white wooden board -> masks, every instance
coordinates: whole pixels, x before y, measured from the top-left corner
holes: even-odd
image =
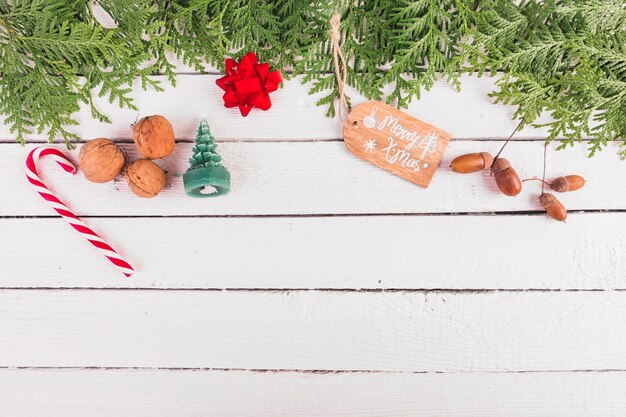
[[[626,369],[626,292],[566,292],[558,293],[524,292],[494,293],[371,293],[317,292],[123,291],[117,290],[95,291],[60,290],[47,291],[5,290],[0,293],[0,366],[23,367],[125,367],[404,371],[417,372],[498,371],[557,371]],[[202,265],[197,264],[197,273],[212,273],[202,271]]]
[[[423,189],[352,156],[340,142],[274,143],[221,143],[218,149],[231,173],[231,191],[228,195],[213,199],[191,199],[184,195],[181,175],[188,167],[192,144],[179,144],[173,155],[162,164],[169,172],[170,186],[159,197],[148,200],[135,197],[123,180],[118,183],[94,184],[85,180],[81,173],[72,177],[50,161],[42,161],[41,172],[44,179],[80,215],[140,215],[267,215],[409,213],[508,212],[542,210],[537,199],[541,189],[538,181],[526,183],[522,194],[514,198],[501,195],[488,171],[472,174],[455,174],[449,168],[450,161],[457,155],[485,150],[495,153],[501,145],[495,142],[455,141],[450,143],[440,167],[428,189]],[[613,153],[605,152],[589,160],[584,145],[563,151],[550,151],[548,178],[571,174],[583,175],[589,182],[581,191],[558,195],[569,210],[626,209],[626,193],[615,192],[616,185],[626,181],[624,163]],[[52,210],[33,192],[24,175],[24,161],[32,145],[25,148],[14,144],[0,145],[5,164],[0,164],[0,195],[5,197],[0,207],[0,216],[33,216],[50,215]],[[534,142],[512,142],[506,150],[506,155],[517,167],[522,178],[542,175],[543,143]],[[134,145],[125,144],[132,160],[137,154]],[[73,160],[77,161],[78,150],[71,152]]]
[[[21,239],[0,239],[0,287],[165,288],[309,288],[358,289],[362,288],[433,289],[626,289],[626,220],[621,213],[572,214],[566,225],[546,219],[544,215],[524,216],[398,216],[320,217],[290,218],[89,218],[87,222],[128,258],[138,272],[130,279],[126,279],[67,225],[60,219],[0,219],[0,236],[21,236]],[[28,255],[36,258],[26,261]]]
[[[133,87],[134,102],[140,111],[120,109],[117,103],[110,104],[106,98],[94,99],[98,108],[111,119],[112,124],[101,123],[92,119],[90,110],[86,105],[76,117],[81,126],[69,130],[78,134],[86,140],[97,137],[128,138],[131,134],[130,126],[140,116],[159,114],[166,116],[172,123],[178,139],[193,139],[199,118],[207,117],[216,135],[223,140],[323,140],[341,138],[342,126],[340,118],[330,119],[325,116],[326,109],[315,104],[325,93],[309,95],[310,86],[301,84],[302,76],[286,81],[283,88],[272,94],[272,107],[268,112],[254,111],[246,118],[242,117],[237,109],[226,109],[223,105],[222,96],[223,92],[214,82],[220,75],[185,74],[177,76],[177,87],[172,87],[165,76],[152,77],[161,81],[165,91],[157,92],[153,90],[143,91],[138,80]],[[424,92],[420,101],[412,103],[408,110],[410,114],[449,132],[456,138],[505,138],[514,130],[516,123],[510,119],[515,109],[511,106],[493,105],[487,95],[494,90],[494,80],[490,78],[477,78],[469,76],[461,76],[463,87],[460,93],[443,81],[437,82],[429,92]],[[517,134],[517,138],[530,138],[545,137],[546,129],[527,128]],[[10,141],[14,136],[2,122],[0,126],[0,138]],[[366,100],[350,89],[348,93],[355,105]],[[47,135],[34,133],[28,138],[32,140],[47,139]]]
[[[626,382],[626,372],[437,374],[359,373],[323,374],[225,371],[92,370],[0,370],[0,409],[12,417],[48,417],[52,415],[67,417],[109,417],[113,416],[158,417],[182,416],[199,417],[282,417],[335,417],[486,417],[507,416],[542,417],[623,416],[626,412],[626,402],[622,389]]]

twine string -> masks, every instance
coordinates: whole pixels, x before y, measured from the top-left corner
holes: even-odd
[[[546,167],[547,151],[547,147],[548,145],[546,141],[544,144],[543,167],[542,186],[541,192],[542,190],[542,194],[544,193],[545,185],[546,184],[545,180],[546,174]]]
[[[341,36],[340,29],[340,23],[341,17],[339,13],[334,13],[330,20],[331,26],[330,33],[333,49],[334,70],[337,81],[337,87],[339,95],[339,107],[338,112],[342,120],[345,120],[346,114],[348,110],[348,105],[344,92],[347,81],[347,66],[345,57],[340,47]]]

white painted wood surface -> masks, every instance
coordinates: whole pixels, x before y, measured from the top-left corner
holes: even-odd
[[[480,213],[533,211],[542,210],[537,200],[541,190],[540,182],[534,181],[525,183],[523,192],[517,197],[506,197],[499,192],[489,171],[472,174],[456,174],[449,169],[451,159],[459,154],[484,150],[496,153],[502,142],[455,141],[450,144],[439,169],[428,189],[417,188],[409,182],[389,174],[351,155],[340,142],[274,143],[221,143],[218,149],[231,173],[231,193],[216,199],[191,199],[184,196],[181,174],[188,168],[192,144],[179,143],[173,155],[159,163],[169,171],[169,189],[156,199],[139,199],[132,194],[124,180],[102,184],[89,183],[79,174],[72,176],[57,167],[50,161],[42,161],[42,174],[51,188],[58,192],[77,213],[90,216],[145,215],[161,216],[174,215],[200,216],[231,215],[291,215],[445,213]],[[611,152],[604,152],[589,160],[584,145],[565,151],[550,151],[549,156],[549,178],[576,173],[587,178],[588,182],[583,190],[559,195],[569,210],[626,210],[626,193],[616,192],[616,185],[626,181],[625,164]],[[50,215],[50,208],[42,204],[33,204],[35,193],[29,187],[23,172],[23,161],[31,148],[4,144],[0,147],[8,162],[0,167],[0,175],[7,180],[0,183],[0,193],[8,198],[0,207],[0,216],[35,216]],[[521,178],[541,176],[543,148],[542,142],[512,142],[505,154],[518,169]],[[132,160],[138,156],[133,144],[124,144]],[[77,161],[78,149],[69,154]]]
[[[220,75],[181,74],[177,78],[177,87],[172,87],[165,76],[156,76],[165,91],[142,90],[139,82],[135,83],[133,99],[140,112],[128,109],[122,109],[102,98],[93,99],[99,109],[113,120],[114,124],[101,123],[92,119],[89,108],[85,106],[76,118],[80,126],[70,130],[87,140],[99,137],[126,138],[133,134],[130,127],[139,116],[158,114],[166,116],[176,128],[177,139],[194,139],[197,126],[195,121],[206,116],[210,121],[214,134],[223,140],[325,140],[341,138],[342,127],[339,118],[331,119],[325,117],[326,108],[314,105],[325,94],[309,95],[310,86],[300,84],[301,76],[287,82],[285,87],[272,94],[272,108],[269,112],[254,111],[246,118],[242,118],[238,111],[224,108],[222,98],[223,92],[214,82]],[[491,105],[487,94],[494,90],[494,79],[461,76],[464,87],[460,93],[444,82],[438,83],[429,92],[425,92],[421,101],[413,103],[409,109],[411,114],[449,132],[456,138],[498,138],[513,131],[517,124],[510,119],[514,111],[512,107]],[[536,138],[545,135],[545,128],[535,129],[529,127],[519,132],[517,138]],[[355,105],[365,99],[352,90],[347,90]],[[8,127],[3,125],[0,129],[0,137],[6,139],[11,137]],[[34,133],[30,139],[46,139],[47,135]]]
[[[626,350],[622,343],[626,338],[626,292],[571,292],[555,294],[540,292],[465,293],[433,292],[368,293],[325,291],[189,291],[51,290],[47,291],[7,290],[0,294],[0,325],[2,360],[17,367],[121,367],[371,371],[437,372],[500,371],[553,371],[626,369]]]
[[[142,115],[160,113],[172,120],[179,143],[176,152],[164,162],[170,185],[157,199],[143,200],[132,196],[124,182],[97,185],[60,171],[48,161],[42,164],[43,178],[90,224],[131,260],[139,271],[133,279],[124,279],[42,202],[26,184],[22,167],[28,151],[45,137],[34,134],[25,148],[14,143],[7,126],[0,126],[0,368],[0,416],[199,416],[532,416],[623,416],[626,410],[626,194],[620,191],[626,172],[613,147],[588,160],[584,144],[563,152],[549,151],[548,177],[578,173],[589,180],[584,190],[559,196],[572,213],[566,225],[547,220],[537,203],[538,183],[528,183],[518,198],[499,196],[488,174],[456,175],[447,168],[452,157],[465,152],[496,151],[514,128],[511,107],[492,105],[487,97],[495,80],[464,77],[461,94],[441,82],[407,111],[455,135],[428,190],[423,190],[350,156],[341,142],[340,120],[327,118],[297,78],[274,94],[270,112],[253,112],[247,119],[222,106],[215,74],[179,74],[177,89],[166,84],[164,93],[136,90],[134,95]],[[198,122],[207,116],[233,180],[231,193],[217,199],[197,200],[184,197],[181,180]],[[138,114],[101,101],[99,107],[115,121],[111,126],[92,121],[86,110],[77,115],[81,125],[73,130],[85,139],[105,136],[117,140],[134,157],[130,126]],[[541,174],[543,142],[544,129],[524,129],[504,152],[524,178]]]
[[[622,213],[571,214],[566,225],[551,221],[542,214],[517,216],[385,216],[238,218],[99,218],[88,219],[90,226],[101,233],[128,258],[139,271],[129,281],[101,259],[101,253],[86,246],[82,239],[59,219],[0,219],[0,236],[25,236],[5,245],[0,287],[26,287],[226,289],[248,288],[295,289],[488,289],[626,289],[626,222]],[[49,250],[61,240],[68,257]],[[24,262],[24,254],[31,251],[38,254],[38,262]],[[505,230],[515,230],[514,237]]]
[[[10,409],[12,417],[49,417],[52,409],[65,417],[107,417],[120,415],[161,417],[181,415],[196,417],[286,416],[333,417],[464,417],[469,416],[492,417],[501,416],[556,417],[582,415],[623,416],[626,410],[623,388],[626,383],[626,372],[532,373],[457,373],[435,374],[389,373],[292,373],[232,371],[108,370],[28,370],[0,370],[0,403],[3,409]]]

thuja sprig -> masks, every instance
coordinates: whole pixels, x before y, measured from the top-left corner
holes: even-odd
[[[347,84],[369,99],[382,99],[403,108],[442,78],[459,89],[462,72],[498,76],[497,89],[491,94],[496,103],[515,105],[515,117],[537,126],[540,114],[550,113],[548,141],[561,140],[561,148],[586,140],[591,156],[612,141],[623,141],[626,125],[626,9],[623,0],[341,0],[321,1],[299,0],[65,0],[0,0],[0,113],[19,142],[35,131],[47,133],[50,140],[61,138],[71,147],[73,117],[83,104],[97,120],[110,121],[95,105],[96,95],[133,110],[132,87],[161,89],[155,74],[164,74],[175,83],[175,65],[170,61],[172,54],[197,71],[204,71],[208,66],[222,70],[225,57],[237,57],[254,50],[261,60],[303,76],[303,81],[311,84],[311,92],[321,95],[318,104],[328,106],[328,116],[336,115],[337,82],[333,74],[333,56],[329,34],[331,14],[341,13],[341,48],[348,62]],[[115,28],[103,27],[93,13],[96,2],[114,20]]]

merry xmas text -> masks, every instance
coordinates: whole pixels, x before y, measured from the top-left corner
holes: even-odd
[[[392,136],[388,138],[389,143],[387,147],[382,149],[386,154],[386,161],[393,164],[399,164],[403,167],[408,167],[412,168],[414,172],[420,171],[421,159],[425,158],[428,154],[436,152],[438,145],[438,136],[433,132],[427,135],[423,136],[406,128],[398,122],[398,118],[393,116],[387,115],[383,121],[376,128],[381,131],[387,129],[396,136],[409,142],[403,148],[398,146],[398,144]],[[423,150],[419,159],[413,159],[410,150],[417,144],[418,148]]]

